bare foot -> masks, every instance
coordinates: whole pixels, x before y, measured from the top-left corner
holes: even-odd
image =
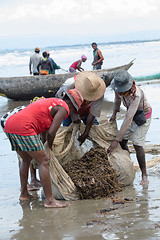
[[[29,195],[23,196],[20,195],[19,200],[21,201],[25,201],[30,199],[34,197],[33,196],[28,194]]]
[[[61,208],[66,207],[69,205],[55,199],[50,200],[52,201],[47,201],[46,199],[44,206],[47,208]]]
[[[27,190],[30,191],[34,191],[39,190],[39,187],[37,187],[32,184],[27,184]]]
[[[141,179],[143,180],[140,182],[140,186],[141,185],[145,188],[147,188],[149,183],[147,176],[145,176]]]

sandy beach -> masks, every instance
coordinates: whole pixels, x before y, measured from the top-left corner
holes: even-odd
[[[0,175],[0,240],[16,239],[19,240],[39,239],[70,240],[99,240],[108,239],[151,240],[156,240],[160,239],[160,197],[159,190],[160,182],[159,167],[155,172],[154,168],[148,169],[149,179],[149,188],[144,190],[140,184],[141,176],[139,171],[136,172],[135,180],[132,186],[127,187],[121,192],[116,194],[113,198],[109,198],[97,200],[90,200],[72,201],[68,207],[64,209],[45,209],[43,205],[43,200],[41,196],[41,190],[32,193],[35,198],[31,201],[27,201],[22,204],[19,201],[20,188],[18,168],[18,162],[16,153],[10,150],[10,143],[1,128],[0,131],[0,160],[1,160]],[[159,103],[160,99],[160,83],[146,84],[142,86],[153,109],[153,113],[152,122],[146,140],[146,145],[153,144],[159,144],[160,127],[159,129],[160,117]],[[7,101],[6,99],[1,97],[0,110],[0,117],[10,109],[25,103],[26,102],[15,102],[11,100]],[[113,95],[111,94],[106,97],[108,101],[104,101],[102,114],[110,117],[113,105]],[[159,152],[153,152],[146,154],[147,161],[155,157],[159,157]],[[123,114],[119,114],[118,126],[121,125]],[[131,159],[136,163],[135,153],[131,153]]]

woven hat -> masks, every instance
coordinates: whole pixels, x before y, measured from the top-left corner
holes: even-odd
[[[133,79],[131,75],[125,70],[121,70],[119,71],[118,71],[111,82],[111,86],[114,91],[117,92],[125,92],[129,90],[129,88],[130,90],[133,84]]]
[[[75,87],[81,94],[84,99],[88,101],[94,101],[100,98],[104,95],[106,88],[105,82],[104,82],[102,78],[101,78],[95,73],[88,71],[84,71],[79,73],[75,79]]]
[[[73,105],[76,109],[78,111],[80,107],[83,102],[84,99],[83,98],[80,93],[77,89],[72,89],[65,91],[65,93],[69,98],[71,101]]]

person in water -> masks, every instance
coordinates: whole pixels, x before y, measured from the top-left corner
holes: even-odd
[[[127,144],[128,140],[132,141],[136,152],[136,155],[142,175],[142,181],[139,183],[144,186],[148,185],[147,173],[146,169],[145,154],[143,146],[144,146],[145,142],[146,135],[149,128],[151,122],[152,108],[147,100],[145,95],[140,87],[136,85],[131,75],[125,70],[119,70],[111,82],[111,86],[115,93],[115,97],[112,117],[111,117],[110,121],[114,121],[116,119],[116,115],[120,110],[121,101],[127,109],[126,113],[125,118],[115,139],[110,145],[107,151],[109,154],[113,151],[118,147],[119,142],[122,148],[123,149],[129,151]],[[138,109],[143,109],[145,115],[144,122],[140,124],[136,122],[134,117]]]
[[[27,187],[29,166],[32,159],[34,159],[37,161],[38,165],[40,180],[44,191],[45,197],[45,201],[44,206],[49,208],[54,207],[66,207],[66,204],[56,200],[53,196],[52,191],[50,175],[49,170],[49,158],[44,148],[44,143],[47,142],[49,149],[52,149],[52,144],[54,140],[56,133],[60,126],[63,120],[68,117],[70,112],[77,112],[79,108],[83,101],[81,94],[75,89],[66,91],[63,99],[51,98],[46,98],[42,99],[30,104],[25,108],[9,117],[6,122],[4,131],[9,139],[12,147],[12,151],[16,151],[18,155],[22,158],[22,161],[20,171],[21,193],[19,198],[22,202],[32,197],[29,193]],[[40,140],[39,134],[42,134],[42,138]]]
[[[42,55],[43,55],[43,59],[41,60],[40,61],[38,65],[37,66],[37,70],[40,74],[41,75],[48,75],[50,70],[51,75],[53,72],[53,67],[50,59],[48,59],[48,55],[46,51],[44,51]]]
[[[35,53],[30,57],[29,66],[29,70],[31,75],[33,72],[33,75],[39,75],[39,72],[37,70],[37,66],[40,61],[42,58],[43,57],[39,54],[40,52],[40,50],[37,46],[35,49]]]
[[[83,61],[84,63],[87,59],[88,58],[84,55],[82,55],[80,60],[78,60],[72,64],[69,68],[69,72],[72,72],[70,73],[75,72],[76,72],[76,70],[80,71],[80,72],[85,70],[81,67]]]
[[[51,61],[53,69],[52,74],[55,74],[55,70],[61,69],[61,67],[55,63],[55,62],[50,56],[50,52],[47,50],[46,50],[48,57],[49,60]],[[49,69],[49,74],[51,74],[51,69]]]
[[[92,43],[93,53],[93,58],[94,58],[92,63],[93,67],[93,70],[96,70],[101,69],[103,62],[104,58],[101,51],[97,48],[97,44],[94,42]]]

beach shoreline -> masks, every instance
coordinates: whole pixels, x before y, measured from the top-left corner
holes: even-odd
[[[43,238],[58,240],[80,240],[127,239],[132,240],[136,239],[141,240],[160,239],[160,222],[159,217],[160,211],[159,207],[160,199],[159,194],[160,178],[157,172],[148,175],[150,183],[148,189],[143,189],[140,184],[141,176],[140,171],[136,172],[135,180],[132,186],[126,187],[122,192],[117,193],[115,197],[121,200],[121,203],[115,205],[112,198],[107,199],[93,200],[70,201],[70,206],[64,209],[45,209],[43,205],[43,200],[41,196],[41,190],[33,193],[36,199],[22,203],[19,202],[20,187],[18,168],[18,162],[16,153],[11,151],[10,143],[1,128],[0,133],[1,146],[0,144],[0,157],[1,161],[0,176],[1,193],[0,196],[0,210],[1,214],[0,221],[0,240],[17,239],[17,240],[32,239],[45,239]],[[153,109],[152,122],[146,140],[146,145],[153,144],[159,144],[159,137],[160,131],[159,126],[160,116],[159,103],[160,97],[159,93],[160,85],[158,82],[151,84],[145,84],[141,85],[147,96]],[[108,118],[111,116],[113,104],[113,92],[107,92],[101,113]],[[1,115],[5,112],[17,106],[22,105],[27,102],[16,102],[2,99],[0,106]],[[156,156],[158,157],[159,153],[147,153],[147,161]],[[124,109],[118,116],[118,125],[119,127],[123,119]],[[132,160],[136,163],[134,152],[131,156]],[[125,198],[129,199],[128,203],[122,203]]]

